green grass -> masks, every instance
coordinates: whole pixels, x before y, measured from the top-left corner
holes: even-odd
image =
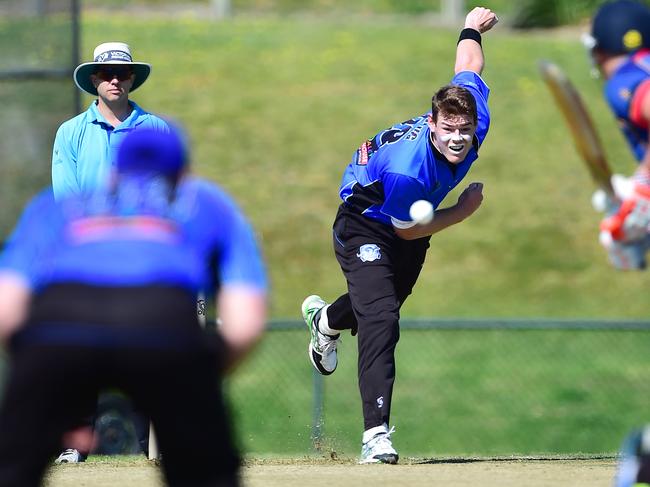
[[[1,79],[0,84],[0,103],[3,108],[0,118],[0,129],[3,135],[0,145],[0,221],[0,241],[5,239],[24,205],[35,191],[51,183],[50,162],[55,129],[64,119],[72,116],[75,91],[70,79],[26,80],[15,80]],[[62,69],[70,63],[70,21],[62,16],[55,16],[44,18],[13,18],[0,16],[0,71],[14,71],[20,68],[37,69]]]
[[[404,330],[397,352],[397,378],[391,418],[397,429],[393,440],[405,456],[545,454],[596,453],[615,452],[627,431],[644,420],[649,389],[646,383],[650,368],[646,358],[650,335],[647,331],[491,330]],[[240,370],[230,384],[229,391],[243,447],[251,455],[299,455],[309,450],[312,421],[312,372],[306,356],[306,333],[302,331],[271,332],[253,359]],[[337,372],[324,380],[325,394],[322,453],[336,452],[339,457],[357,456],[362,428],[360,400],[356,380],[356,340],[344,337]]]
[[[0,17],[0,51],[2,55],[0,59],[0,69],[6,69],[22,67],[39,68],[56,68],[68,65],[71,57],[68,53],[71,45],[71,22],[66,16],[62,15],[43,17],[22,17],[15,18],[7,16]]]
[[[417,15],[440,11],[442,3],[438,0],[358,0],[351,2],[344,0],[230,0],[231,10],[236,14],[248,13],[259,14],[283,14],[300,12],[314,14],[342,13],[347,14],[396,14]],[[154,8],[167,7],[180,7],[205,6],[209,1],[203,0],[185,0],[182,4],[174,0],[85,0],[84,5],[88,8],[117,8],[131,6]],[[489,0],[485,2],[475,1],[465,2],[468,9],[477,6],[486,6],[493,9],[501,14],[513,12],[514,7],[512,3],[505,0]]]

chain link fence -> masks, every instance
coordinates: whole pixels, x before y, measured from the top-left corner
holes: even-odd
[[[57,127],[64,121],[78,112],[79,96],[71,77],[72,72],[77,63],[78,25],[78,0],[3,0],[0,4],[0,105],[4,108],[0,112],[0,161],[0,209],[0,242],[6,239],[26,202],[40,189],[51,183],[51,157],[52,145]]]
[[[432,321],[404,321],[397,351],[397,377],[393,399],[392,422],[396,429],[392,439],[400,454],[410,457],[531,455],[615,453],[626,431],[649,420],[650,374],[650,323],[629,321],[551,321],[438,320]],[[363,427],[356,369],[356,338],[344,336],[339,351],[339,367],[332,376],[323,377],[313,372],[307,354],[308,334],[301,322],[274,322],[256,354],[227,383],[242,448],[251,455],[302,455],[314,453],[330,456],[358,456]]]
[[[474,457],[584,455],[614,455],[628,430],[650,421],[647,405],[650,397],[650,360],[650,322],[582,321],[431,321],[404,321],[397,351],[397,378],[393,397],[392,424],[396,429],[392,439],[401,456],[422,459],[456,457]],[[273,322],[256,352],[226,382],[226,391],[241,448],[250,457],[298,457],[316,455],[330,458],[358,456],[363,426],[356,370],[356,338],[343,336],[336,373],[324,378],[313,371],[307,355],[308,333],[301,322]],[[138,453],[133,430],[121,406],[104,403],[97,428],[104,453]],[[0,355],[0,384],[7,358]]]

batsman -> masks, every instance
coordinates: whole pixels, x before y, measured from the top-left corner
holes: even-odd
[[[618,269],[644,269],[646,265],[645,255],[650,245],[650,150],[648,146],[650,125],[650,9],[641,3],[631,0],[618,0],[604,3],[594,16],[590,35],[585,36],[585,44],[598,71],[605,81],[604,95],[620,126],[638,163],[638,167],[630,179],[614,176],[612,183],[616,194],[615,209],[602,220],[600,227],[600,242],[607,249],[611,263]]]

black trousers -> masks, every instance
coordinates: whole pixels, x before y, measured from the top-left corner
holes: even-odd
[[[117,388],[131,398],[135,407],[151,417],[163,456],[162,465],[168,484],[172,486],[237,486],[240,460],[235,449],[221,390],[219,356],[223,356],[221,341],[214,336],[205,335],[196,321],[195,300],[177,290],[156,288],[115,289],[79,287],[75,285],[60,287],[37,297],[31,321],[12,341],[8,376],[0,413],[0,486],[38,486],[54,455],[60,452],[62,434],[78,424],[81,418],[96,407],[97,393],[108,388]]]
[[[396,371],[394,352],[400,336],[399,324],[400,308],[410,294],[421,271],[429,244],[429,237],[410,241],[399,238],[391,227],[372,220],[354,212],[343,204],[339,209],[334,225],[333,243],[336,256],[347,281],[348,292],[333,302],[327,311],[329,327],[340,330],[351,329],[353,335],[358,333],[358,376],[364,419],[364,429],[369,429],[385,423],[389,425],[392,394]]]

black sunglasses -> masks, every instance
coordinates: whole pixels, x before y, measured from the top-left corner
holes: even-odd
[[[112,81],[115,77],[119,81],[123,81],[127,80],[131,77],[133,73],[131,69],[127,68],[101,68],[94,74],[99,78],[104,81]]]

